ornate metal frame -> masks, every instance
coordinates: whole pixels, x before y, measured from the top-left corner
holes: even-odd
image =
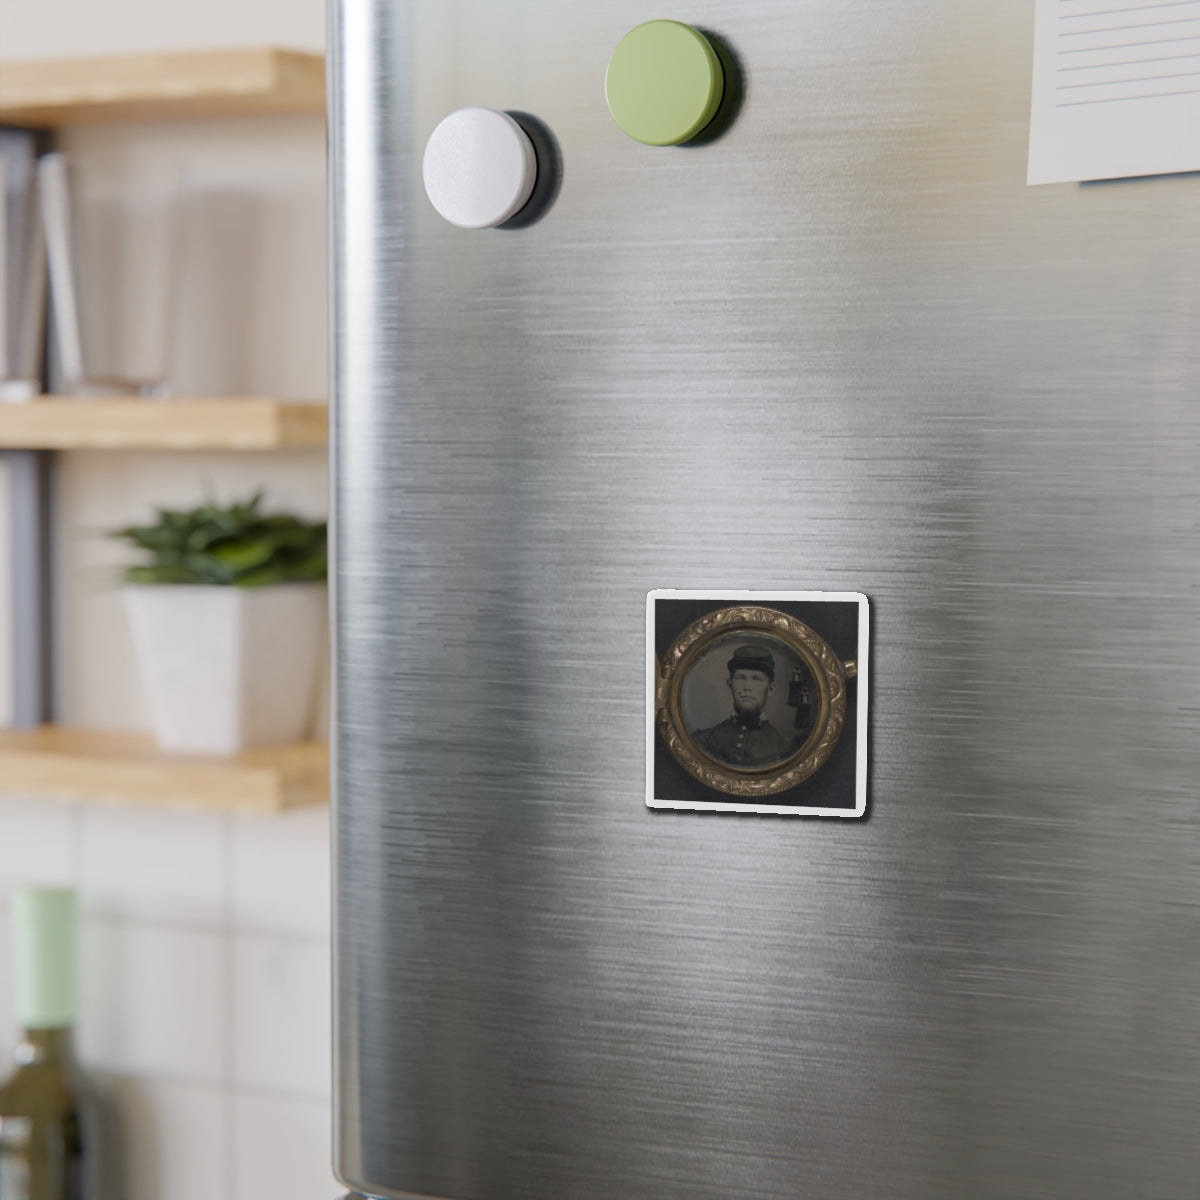
[[[857,672],[855,661],[843,663],[817,632],[787,613],[762,605],[737,605],[716,610],[693,622],[675,640],[663,660],[656,660],[655,719],[659,732],[673,756],[690,775],[711,788],[730,795],[751,798],[773,795],[791,788],[811,776],[828,760],[844,729],[846,712],[846,680]],[[682,684],[687,672],[714,641],[730,633],[766,635],[783,643],[803,660],[816,683],[819,699],[817,716],[810,734],[801,747],[781,763],[766,768],[746,769],[720,763],[701,750],[687,731],[682,718],[681,699]]]

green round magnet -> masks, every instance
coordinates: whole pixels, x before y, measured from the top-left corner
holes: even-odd
[[[673,20],[653,20],[635,27],[620,40],[610,59],[604,85],[608,106],[619,127],[630,137],[647,145],[664,146],[682,144],[697,135],[714,117],[724,91],[724,77],[719,58],[708,40],[695,28]]]

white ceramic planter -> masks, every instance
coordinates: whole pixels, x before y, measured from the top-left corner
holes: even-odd
[[[164,584],[126,587],[126,604],[154,731],[161,749],[171,752],[226,755],[254,746],[294,741],[311,735],[319,668],[324,658],[326,589],[322,584],[294,584],[262,588]]]

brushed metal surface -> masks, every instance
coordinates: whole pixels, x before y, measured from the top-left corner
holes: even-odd
[[[1032,6],[912,0],[850,5],[805,0],[667,0],[652,12],[630,0],[335,0],[332,14],[337,666],[336,959],[338,1172],[361,1194],[487,1200],[753,1200],[1182,1197],[1200,1192],[1200,954],[1200,638],[1200,485],[1200,182],[1195,175],[1108,185],[1025,188]],[[649,812],[642,803],[644,594],[670,586],[863,590],[874,626],[869,817],[861,823]],[[440,116],[467,103],[533,113],[562,148],[562,187],[550,212],[528,229],[470,234],[441,222],[421,193],[419,150]],[[603,105],[603,66],[621,34],[647,17],[673,17],[719,33],[746,70],[739,120],[705,147],[653,150],[621,135]]]

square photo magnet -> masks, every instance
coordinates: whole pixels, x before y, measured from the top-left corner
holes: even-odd
[[[866,812],[869,603],[865,595],[853,592],[655,591],[648,594],[648,638],[647,805],[654,808],[850,818],[862,817]]]

